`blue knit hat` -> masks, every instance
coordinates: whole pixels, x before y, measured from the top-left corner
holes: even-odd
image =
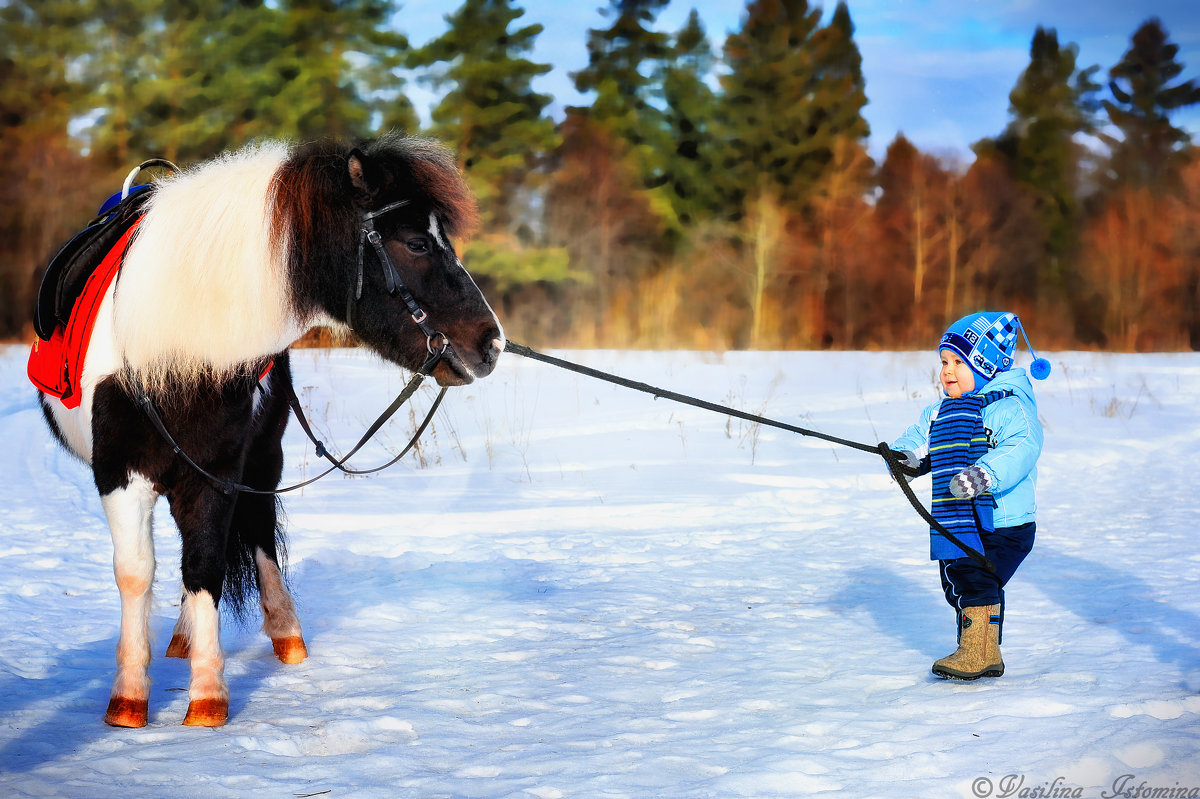
[[[1034,358],[1029,371],[1035,379],[1044,380],[1049,376],[1051,369],[1050,363],[1045,359],[1037,357],[1018,317],[1011,312],[977,312],[963,317],[951,325],[941,339],[938,350],[948,349],[956,353],[986,382],[1012,366],[1019,332]]]

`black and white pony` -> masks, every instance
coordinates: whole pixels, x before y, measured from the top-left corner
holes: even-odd
[[[427,364],[431,353],[446,348],[430,374],[443,386],[468,383],[491,372],[506,343],[499,321],[453,251],[450,239],[473,223],[474,203],[449,151],[430,140],[389,136],[357,149],[325,142],[292,148],[276,142],[251,146],[183,172],[158,184],[117,279],[103,299],[83,367],[81,405],[73,410],[42,394],[43,413],[60,442],[91,465],[114,543],[114,573],[123,604],[115,679],[105,721],[116,726],[145,726],[148,712],[149,618],[154,570],[152,511],[158,496],[165,495],[182,537],[182,608],[167,655],[190,658],[188,725],[217,726],[227,721],[229,701],[217,608],[222,599],[239,609],[256,588],[267,633],[283,663],[298,663],[308,656],[300,625],[279,565],[283,541],[275,496],[223,491],[173,452],[138,403],[147,396],[183,452],[214,477],[269,492],[280,484],[291,377],[286,348],[315,325],[348,329],[380,356],[412,370]],[[370,227],[378,232],[384,253],[363,242]],[[414,322],[410,299],[428,318]]]

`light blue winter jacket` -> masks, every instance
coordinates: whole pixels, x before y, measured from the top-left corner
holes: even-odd
[[[995,528],[1016,526],[1035,521],[1036,464],[1043,444],[1043,431],[1038,418],[1036,401],[1031,383],[1024,369],[1012,368],[998,374],[990,381],[972,393],[1006,390],[1012,391],[1013,395],[991,403],[983,408],[982,418],[989,445],[988,452],[977,461],[993,478],[992,492],[997,504],[994,516]],[[941,403],[941,399],[924,409],[918,422],[907,429],[891,446],[894,451],[908,450],[921,458],[928,456],[929,430]]]

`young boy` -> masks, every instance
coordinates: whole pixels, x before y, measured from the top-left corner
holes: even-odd
[[[933,664],[932,672],[941,677],[968,680],[1003,675],[1004,666],[1000,650],[1005,586],[1034,544],[1036,464],[1044,441],[1032,385],[1024,369],[1012,367],[1018,333],[1030,344],[1019,319],[1012,313],[982,312],[967,315],[951,325],[940,341],[942,399],[924,409],[919,420],[890,446],[904,455],[905,463],[933,476],[932,515],[962,543],[986,555],[997,571],[993,574],[935,529],[931,529],[931,559],[938,560],[943,591],[958,617],[958,649]],[[1036,355],[1029,372],[1040,380],[1049,376],[1050,364]]]

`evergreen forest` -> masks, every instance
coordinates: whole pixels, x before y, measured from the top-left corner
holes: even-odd
[[[542,26],[514,0],[466,0],[446,13],[447,30],[429,42],[409,41],[399,3],[388,0],[5,0],[0,10],[0,338],[31,339],[31,308],[41,272],[57,247],[85,224],[138,161],[161,156],[184,166],[261,138],[357,140],[393,130],[438,137],[454,149],[479,201],[480,225],[458,248],[513,338],[539,347],[928,349],[949,321],[971,310],[1012,310],[1032,320],[1039,349],[1200,350],[1200,161],[1187,130],[1172,123],[1172,112],[1200,103],[1200,85],[1187,75],[1164,19],[1149,18],[1132,32],[1119,63],[1087,66],[1051,26],[1030,31],[1029,63],[1013,80],[1006,126],[959,158],[923,152],[899,134],[878,160],[868,154],[867,86],[850,6],[842,1],[829,12],[804,0],[749,0],[738,28],[718,40],[694,10],[681,30],[661,30],[656,20],[670,0],[598,0],[594,24],[577,43],[588,63],[570,77],[589,103],[549,113],[556,101],[533,86],[553,66],[531,60]],[[410,98],[419,86],[438,97],[424,122]]]

